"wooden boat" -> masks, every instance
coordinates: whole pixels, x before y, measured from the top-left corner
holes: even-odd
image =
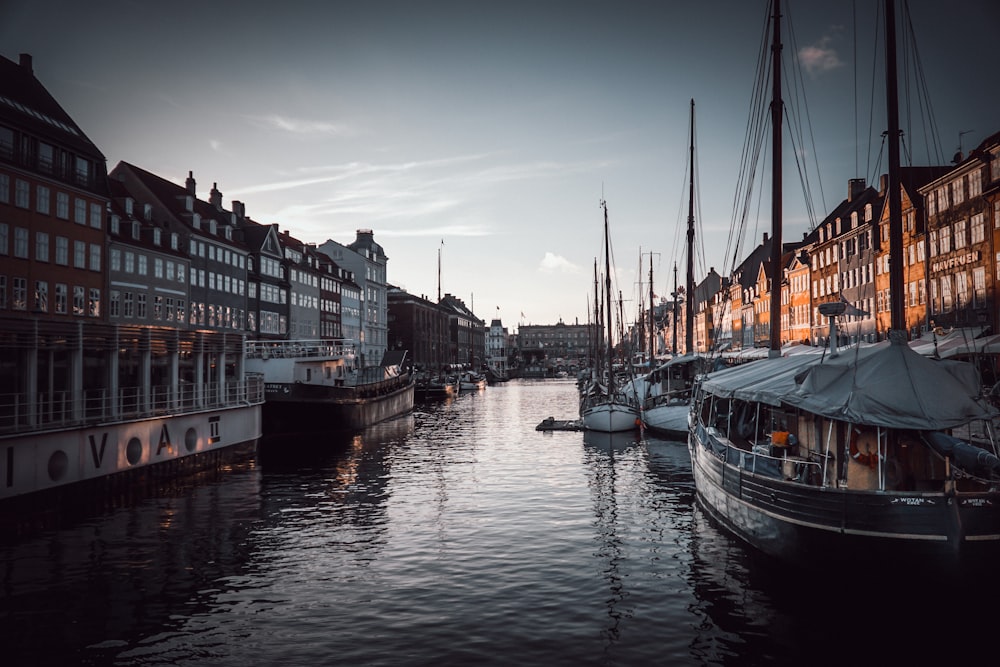
[[[688,445],[699,504],[728,530],[762,552],[807,569],[828,566],[849,567],[876,578],[880,567],[952,568],[955,563],[994,563],[1000,552],[1000,464],[995,447],[980,447],[953,436],[977,420],[991,421],[997,411],[984,402],[973,365],[926,358],[909,348],[901,322],[903,299],[893,298],[893,329],[887,342],[838,351],[832,342],[829,353],[776,356],[704,376],[696,386]],[[899,225],[898,144],[889,159],[890,226]],[[831,302],[820,305],[822,315],[830,318],[831,341],[836,341],[835,324],[847,304]],[[891,271],[901,271],[902,253],[890,229]],[[894,20],[891,1],[887,3],[887,41],[892,44]],[[779,10],[774,7],[775,43],[779,43]],[[889,136],[898,138],[898,124],[890,117]],[[772,308],[772,331],[780,325],[773,321],[779,309]]]

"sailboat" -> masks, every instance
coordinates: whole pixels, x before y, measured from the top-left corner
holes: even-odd
[[[601,201],[604,214],[605,260],[605,281],[604,300],[606,307],[606,327],[605,340],[606,350],[600,357],[600,363],[595,364],[596,372],[591,381],[583,388],[580,405],[581,420],[585,429],[603,432],[617,432],[633,430],[639,427],[639,409],[635,401],[618,390],[613,363],[613,328],[610,268],[610,237],[606,202]]]
[[[831,344],[827,353],[780,356],[774,334],[780,329],[779,307],[771,308],[772,357],[703,376],[695,390],[688,443],[698,502],[723,527],[761,552],[805,569],[831,564],[877,575],[876,566],[937,570],[981,563],[994,564],[1000,552],[1000,461],[997,452],[955,437],[971,424],[990,421],[997,413],[982,400],[978,380],[971,364],[928,359],[908,348],[899,279],[892,297],[892,328],[887,342],[838,352],[834,324],[846,305],[837,301],[820,304],[821,315],[830,318]],[[902,276],[902,233],[895,70],[895,21],[893,0],[886,0],[886,52],[889,159],[890,271]],[[780,9],[774,1],[772,121],[777,162],[780,153]],[[780,253],[780,215],[773,215],[776,253]],[[780,292],[775,274],[773,292]],[[780,214],[780,201],[771,210]]]
[[[670,438],[686,438],[689,428],[688,420],[690,409],[691,390],[696,376],[702,369],[706,358],[694,351],[693,339],[694,321],[694,241],[695,235],[694,222],[694,101],[692,98],[690,114],[690,143],[689,210],[687,221],[687,254],[686,297],[684,302],[685,322],[685,353],[669,360],[646,377],[647,394],[644,400],[641,419],[644,427],[654,433]],[[676,321],[673,328],[676,334],[677,325]],[[675,298],[677,293],[675,284]]]

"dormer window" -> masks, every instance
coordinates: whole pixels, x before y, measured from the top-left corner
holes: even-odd
[[[158,228],[153,228],[153,241],[154,245],[159,246],[161,245],[161,230]]]
[[[189,212],[193,212],[193,208],[194,198],[190,195],[185,196],[185,209]]]
[[[851,213],[851,229],[856,229],[858,225],[858,214],[856,211]]]
[[[224,235],[227,240],[232,240],[232,227],[228,225],[227,224],[224,228]]]
[[[218,234],[217,233],[217,224],[215,220],[211,218],[208,222],[209,226],[209,232],[214,235]]]
[[[152,205],[147,203],[148,204],[144,204],[143,216],[146,221],[151,221],[152,215]]]
[[[120,233],[120,217],[116,214],[112,214],[110,223],[111,229],[111,233],[116,234],[116,235]]]
[[[137,221],[132,221],[132,239],[140,239],[140,223]]]
[[[172,250],[179,250],[179,235],[176,233],[171,233],[171,241],[170,245]]]
[[[130,197],[125,198],[125,209],[126,213],[130,216],[134,214],[134,200]]]
[[[873,214],[873,210],[872,205],[869,203],[865,205],[864,214],[864,218],[865,222],[871,222]]]
[[[192,225],[195,230],[201,230],[201,217],[199,213],[194,213],[192,219]]]

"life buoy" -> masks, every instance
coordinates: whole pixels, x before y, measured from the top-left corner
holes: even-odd
[[[857,441],[862,432],[861,428],[857,427],[853,427],[851,431],[851,436],[849,442],[849,453],[852,459],[861,464],[866,465],[874,469],[880,457],[878,451],[872,452],[867,445],[864,453],[860,452],[857,445]]]

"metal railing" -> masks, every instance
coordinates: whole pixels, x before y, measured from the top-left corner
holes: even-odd
[[[0,435],[22,433],[95,424],[125,421],[165,415],[190,413],[216,409],[261,404],[264,400],[264,380],[260,374],[250,374],[242,381],[119,388],[114,395],[106,388],[75,392],[63,391],[38,393],[32,402],[25,393],[0,394]]]

